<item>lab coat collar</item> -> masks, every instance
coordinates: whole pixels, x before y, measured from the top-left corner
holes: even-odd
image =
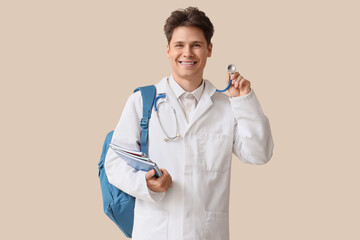
[[[186,91],[176,82],[177,81],[173,78],[172,74],[169,79],[169,84],[174,93],[178,100]],[[204,81],[202,81],[200,86],[198,88],[191,92],[191,94],[195,97],[197,102],[199,102],[204,89]]]
[[[173,94],[176,99],[177,99],[177,97],[173,91],[172,91],[168,81],[169,81],[169,77],[165,77],[156,85],[157,89],[157,94],[162,93],[167,93],[169,92]],[[204,87],[203,94],[206,94],[210,96],[210,97],[215,93],[216,89],[212,84],[211,82],[205,79],[203,81]],[[171,91],[169,91],[170,89]],[[201,96],[202,98],[202,95]]]
[[[188,124],[184,113],[178,100],[175,94],[171,88],[169,84],[169,78],[165,77],[157,84],[157,94],[164,93],[166,94],[166,99],[162,99],[168,102],[175,110],[177,115],[181,118],[179,122],[185,123],[186,127],[184,128],[180,126],[180,129],[184,129],[182,133],[184,136],[186,133],[197,120],[212,106],[212,101],[211,96],[215,93],[216,89],[210,81],[204,79],[204,89],[195,111],[194,115]],[[184,124],[179,124],[182,125]]]

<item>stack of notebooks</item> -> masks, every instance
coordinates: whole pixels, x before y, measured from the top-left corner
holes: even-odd
[[[147,155],[141,152],[126,149],[113,143],[110,143],[109,146],[110,147],[125,161],[131,166],[137,170],[145,171],[147,172],[153,169],[156,171],[155,177],[161,177],[162,173],[156,163],[150,160]]]

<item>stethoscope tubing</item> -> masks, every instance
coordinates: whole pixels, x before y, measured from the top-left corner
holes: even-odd
[[[233,64],[229,64],[226,69],[229,74],[230,74],[229,77],[229,82],[226,88],[222,90],[216,89],[217,92],[224,92],[228,90],[232,83],[231,76],[231,74],[235,73],[236,69],[235,65]]]
[[[162,93],[158,94],[158,95],[154,100],[154,108],[157,113],[158,108],[157,110],[157,105],[156,104],[158,99],[161,98],[166,98],[166,94],[163,94]]]
[[[230,76],[229,78],[229,81],[228,86],[224,89],[222,90],[216,89],[217,92],[224,92],[228,90],[231,85],[232,81]]]
[[[161,122],[159,115],[157,103],[157,100],[161,98],[166,98],[166,93],[159,93],[157,97],[154,100],[154,109],[156,113],[159,124],[163,132],[166,137],[165,139],[164,137],[164,141],[174,140],[181,136],[180,135],[178,132],[178,122],[177,120],[176,113],[175,109],[172,108],[173,112],[174,112],[175,120],[176,131],[176,135],[172,137],[167,134],[164,128],[162,123]],[[159,105],[162,103],[164,102],[160,102]]]
[[[157,109],[157,105],[156,104],[158,99],[162,98],[166,98],[166,94],[161,93],[159,94],[158,95],[154,100],[154,105],[155,111],[159,110]],[[232,83],[231,77],[229,77],[229,82],[226,88],[222,90],[216,89],[217,92],[224,92],[228,90]]]
[[[160,120],[159,116],[157,103],[158,99],[162,98],[166,98],[166,93],[159,93],[155,98],[153,103],[155,112],[156,112],[157,118],[159,122],[159,124],[166,138],[164,138],[164,141],[173,140],[178,139],[176,138],[180,137],[180,134],[178,134],[178,123],[177,121],[175,109],[173,109],[175,117],[176,123],[175,121],[176,127],[176,135],[173,137],[168,136],[168,134],[166,133],[164,128]],[[231,76],[231,74],[235,72],[236,68],[235,65],[231,64],[227,66],[227,70],[230,74],[229,78],[229,82],[226,88],[222,90],[216,89],[217,92],[223,92],[227,91],[230,87],[232,83]]]

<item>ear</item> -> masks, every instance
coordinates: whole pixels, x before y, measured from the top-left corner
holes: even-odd
[[[169,58],[170,47],[168,43],[166,47],[167,47],[167,50],[166,50],[168,58]]]
[[[207,57],[211,57],[213,44],[211,43],[209,43],[208,48],[208,53]]]

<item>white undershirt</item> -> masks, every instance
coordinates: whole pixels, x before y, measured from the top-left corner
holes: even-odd
[[[186,117],[187,123],[189,123],[194,114],[197,104],[199,101],[203,92],[204,88],[204,81],[202,81],[201,85],[195,90],[192,92],[187,92],[177,83],[173,77],[174,76],[170,76],[169,80],[169,84],[174,93],[178,100],[183,110]]]

